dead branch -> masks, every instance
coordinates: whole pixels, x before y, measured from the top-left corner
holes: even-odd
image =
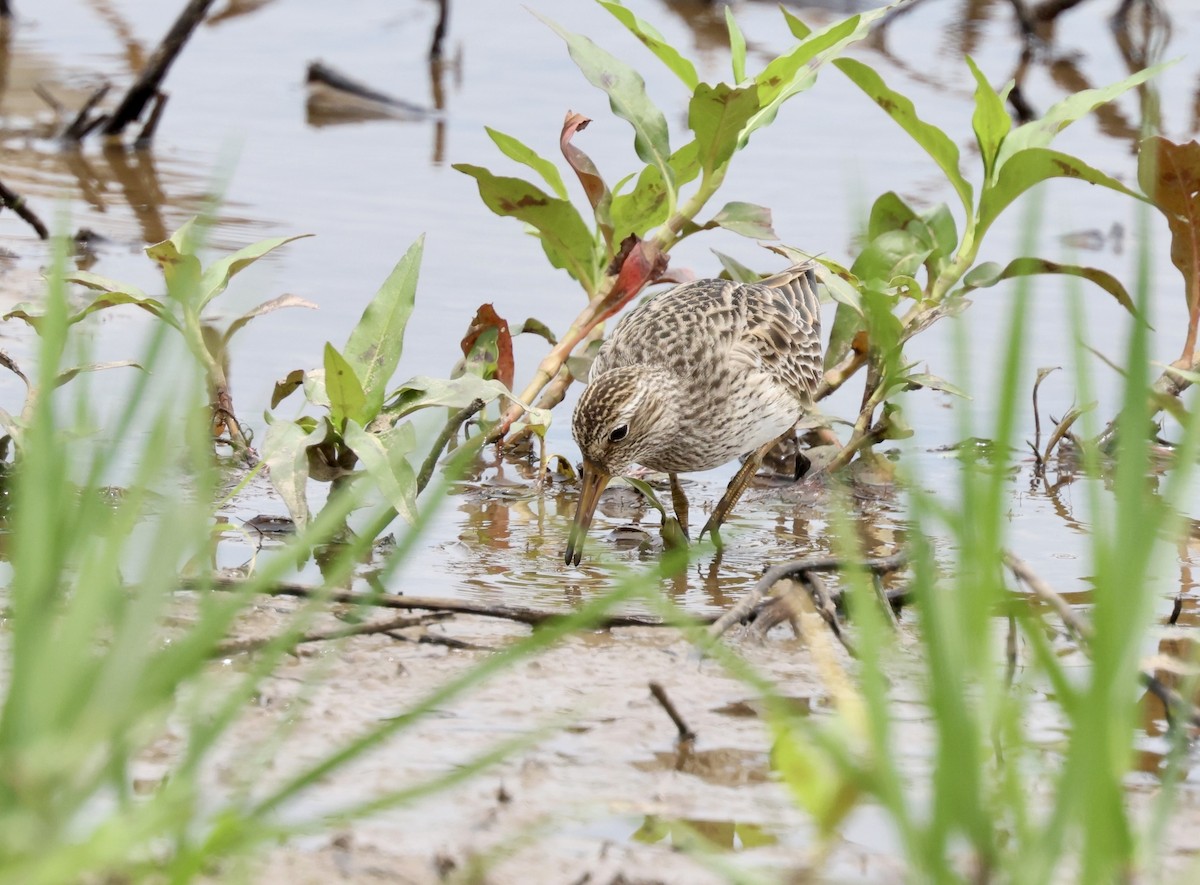
[[[514,621],[536,627],[571,615],[571,611],[553,611],[506,605],[489,605],[447,598],[422,597],[394,594],[369,594],[338,590],[325,590],[321,588],[295,584],[280,583],[266,588],[263,592],[269,595],[286,596],[308,599],[319,598],[338,603],[402,610],[419,610],[474,615]],[[594,625],[600,629],[634,626],[656,627],[679,626],[676,621],[669,622],[646,615],[621,614],[607,616]],[[237,591],[244,587],[245,579],[214,578],[210,586],[223,591]],[[210,585],[188,580],[181,585],[186,589],[201,589]],[[712,617],[697,617],[692,623],[707,624],[712,623]]]
[[[139,119],[146,106],[156,95],[171,66],[181,50],[213,4],[214,0],[190,0],[187,4],[151,57],[141,73],[126,93],[121,102],[103,127],[102,133],[110,138],[120,136],[129,124]]]
[[[903,568],[908,562],[907,553],[898,553],[891,556],[857,562],[835,557],[825,557],[802,559],[771,567],[749,592],[724,614],[711,624],[708,631],[709,637],[714,639],[720,636],[734,624],[747,618],[776,583],[785,578],[797,578],[812,572],[837,571],[853,568],[862,568],[875,573],[889,573]]]
[[[155,96],[154,103],[146,123],[135,140],[134,145],[135,149],[144,150],[149,147],[156,132],[166,104],[169,98],[168,93],[158,92]]]
[[[348,637],[381,634],[392,635],[393,632],[410,627],[421,626],[453,616],[451,612],[437,612],[414,617],[405,615],[374,623],[365,622],[328,630],[309,632],[295,638],[292,646],[308,643],[339,640]],[[221,643],[213,650],[213,657],[224,657],[258,650],[275,641],[276,637],[259,637],[261,638],[233,640]]]
[[[60,141],[68,145],[77,145],[85,137],[107,119],[103,114],[92,116],[92,112],[99,103],[107,94],[111,87],[110,83],[104,83],[93,90],[70,123],[66,125],[58,136]]]
[[[442,59],[442,45],[448,29],[449,9],[449,0],[439,0],[439,14],[435,27],[429,51],[429,60],[434,61]]]
[[[0,180],[0,204],[16,213],[20,218],[28,223],[35,231],[41,240],[49,240],[49,231],[39,217],[29,208],[24,199],[5,185]]]
[[[660,683],[651,680],[649,684],[650,693],[662,707],[678,730],[677,742],[681,743],[694,742],[698,735],[688,726],[668,696]]]

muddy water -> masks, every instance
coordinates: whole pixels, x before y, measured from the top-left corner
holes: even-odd
[[[102,80],[121,90],[168,26],[178,4],[141,0],[16,0],[17,22],[5,33],[0,68],[0,176],[51,219],[58,212],[100,236],[86,265],[96,273],[155,289],[156,274],[139,249],[167,235],[217,192],[223,197],[213,245],[224,250],[267,236],[313,232],[239,277],[220,309],[229,316],[285,290],[317,303],[320,312],[280,312],[253,324],[235,342],[232,373],[239,410],[259,434],[274,380],[317,363],[325,340],[342,343],[379,282],[418,234],[427,236],[417,308],[407,335],[401,375],[445,375],[457,359],[458,341],[477,305],[487,301],[514,323],[532,315],[561,330],[582,304],[582,296],[514,223],[485,211],[470,180],[449,167],[465,161],[509,171],[482,128],[491,124],[553,157],[562,116],[570,108],[596,119],[579,141],[611,181],[636,168],[629,129],[575,70],[558,38],[517,2],[454,4],[444,67],[432,72],[424,58],[437,10],[434,3],[351,0],[334,8],[316,0],[224,1],[187,47],[167,81],[171,97],[152,152],[134,153],[88,146],[65,153],[45,137],[52,116],[32,88],[40,83],[70,108]],[[522,465],[492,463],[459,487],[393,589],[532,605],[569,605],[608,586],[614,569],[655,556],[658,518],[620,488],[606,498],[582,567],[568,570],[559,561],[574,493],[560,485],[538,494]],[[846,259],[874,196],[893,188],[920,206],[953,199],[931,162],[853,86],[831,71],[755,139],[728,178],[722,198],[768,204],[783,242]],[[960,143],[967,167],[978,159],[970,141],[971,86],[960,57],[968,52],[997,85],[1015,73],[1021,57],[1007,1],[920,3],[856,51]],[[955,455],[940,449],[959,440],[958,410],[965,408],[986,428],[1010,289],[980,291],[965,322],[969,377],[962,374],[948,325],[921,337],[911,352],[934,373],[980,394],[966,407],[932,392],[912,396],[907,406],[916,441],[897,448],[923,485],[934,490],[954,483]],[[665,591],[690,610],[705,614],[727,607],[768,562],[827,550],[828,503],[819,494],[765,487],[754,490],[729,531],[724,555],[705,557]],[[560,841],[560,853],[607,838],[626,846],[664,846],[684,819],[732,847],[779,852],[797,823],[777,796],[749,818],[720,814],[731,795],[697,789],[651,810],[587,816]],[[1030,483],[1027,463],[1013,481],[1011,524],[1014,548],[1072,600],[1086,604],[1087,521],[1083,483]],[[1040,256],[1094,264],[1130,281],[1139,228],[1131,201],[1069,181],[1042,188]],[[1116,2],[1092,0],[1066,17],[1028,71],[1023,95],[1039,111],[1071,90],[1117,81],[1143,47],[1118,41],[1104,19]],[[304,67],[317,58],[378,89],[436,109],[426,120],[346,122],[320,117],[305,107]],[[1186,141],[1200,126],[1196,57],[1185,55],[1200,37],[1200,10],[1176,3],[1169,27],[1149,40],[1164,58],[1185,57],[1157,80],[1164,134]],[[598,6],[574,0],[533,7],[637,64],[680,141],[686,102],[678,84]],[[1132,148],[1143,119],[1139,99],[1131,95],[1064,133],[1057,145],[1126,182],[1134,180]],[[698,60],[703,79],[728,78],[722,7],[665,1],[636,4],[639,12]],[[0,306],[36,297],[45,251],[13,213],[0,213]],[[1038,283],[1023,389],[1038,366],[1072,364],[1065,287],[1052,281]],[[1155,353],[1169,361],[1181,344],[1182,293],[1163,225],[1153,218]],[[904,510],[885,487],[867,488],[857,500],[865,548],[890,553],[906,536]],[[718,269],[710,246],[764,270],[779,262],[749,241],[717,231],[685,242],[672,261],[704,275]],[[732,4],[748,42],[752,68],[789,43],[773,3]],[[1181,592],[1184,624],[1196,623],[1196,543],[1162,564],[1159,587],[1164,618]],[[655,658],[654,637],[633,634],[613,644],[611,679],[622,686],[601,701],[621,707],[646,677],[633,653]],[[1086,344],[1119,361],[1126,319],[1105,294],[1087,290]],[[124,359],[145,325],[133,312],[111,311],[90,325],[98,359]],[[1020,250],[1023,217],[1018,209],[991,230],[982,259],[1004,261]],[[379,639],[353,649],[333,693],[353,685],[355,666],[373,668],[393,650]],[[1073,370],[1054,375],[1042,390],[1043,414],[1061,415],[1074,402]],[[608,777],[579,746],[544,764],[571,764],[579,783],[592,786]],[[235,519],[283,510],[261,482],[231,508]],[[708,748],[734,750],[739,739],[762,758],[763,734],[720,720],[709,729],[730,739]],[[729,468],[690,478],[695,511],[716,500]],[[644,765],[669,744],[658,727],[640,735],[606,733],[607,739],[634,741]],[[792,7],[815,25],[869,4],[829,1]],[[1117,376],[1098,359],[1093,364],[1101,415],[1113,412]],[[0,345],[20,359],[31,350],[27,330],[7,323]],[[456,713],[460,730],[485,729],[497,711],[485,705]],[[614,793],[645,789],[654,779],[644,768],[623,768]],[[518,382],[537,365],[541,341],[517,341]],[[549,434],[550,451],[578,456],[561,419]],[[0,406],[19,408],[19,381],[0,376]],[[855,413],[856,386],[827,404],[835,416]],[[544,685],[551,698],[570,697],[572,685],[533,677],[519,686]],[[223,564],[238,564],[251,551],[233,538],[222,552]],[[726,703],[738,702],[736,686],[706,683]],[[530,804],[532,817],[553,807],[553,791]],[[863,844],[888,842],[868,819]],[[762,665],[777,676],[792,665],[766,656]],[[383,688],[379,703],[391,711],[402,698]],[[432,815],[452,830],[450,807]],[[675,647],[666,654],[677,667],[685,652]]]

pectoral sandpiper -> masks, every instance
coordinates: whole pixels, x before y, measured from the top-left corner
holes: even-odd
[[[710,278],[683,284],[644,303],[622,319],[595,358],[589,380],[573,415],[573,433],[584,457],[581,492],[564,559],[576,566],[600,495],[611,478],[636,464],[669,474],[675,515],[687,529],[687,500],[678,482],[677,473],[710,469],[750,452],[699,535],[718,531],[776,439],[790,431],[811,402],[822,372],[819,306],[812,263],[808,261],[751,285]]]

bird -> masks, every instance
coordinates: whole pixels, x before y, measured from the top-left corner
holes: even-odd
[[[749,453],[702,530],[719,541],[718,531],[776,440],[789,432],[811,404],[823,371],[815,264],[810,259],[752,284],[706,278],[681,284],[641,304],[622,319],[595,356],[587,384],[573,413],[572,432],[583,456],[581,489],[565,553],[565,563],[577,567],[600,494],[611,480],[635,464],[669,475],[674,511],[686,535],[688,502],[677,477],[681,473],[711,469]]]

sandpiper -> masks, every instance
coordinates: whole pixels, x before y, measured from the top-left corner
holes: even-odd
[[[675,516],[687,532],[687,501],[676,474],[714,468],[749,452],[700,534],[718,531],[776,439],[791,430],[811,402],[822,373],[819,306],[813,262],[804,262],[752,285],[711,278],[683,284],[647,301],[622,319],[595,358],[587,385],[573,415],[573,434],[584,456],[581,492],[565,555],[565,562],[577,565],[600,494],[612,478],[636,464],[669,474]]]

